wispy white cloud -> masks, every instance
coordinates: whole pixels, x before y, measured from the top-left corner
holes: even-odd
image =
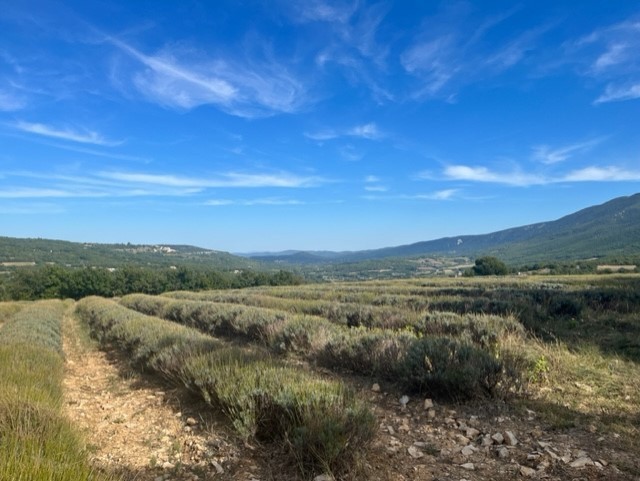
[[[454,99],[458,89],[469,83],[494,77],[524,61],[529,53],[534,50],[541,36],[550,28],[546,25],[528,30],[510,38],[505,38],[500,42],[486,42],[486,36],[495,28],[515,13],[517,9],[501,14],[478,20],[470,17],[468,9],[451,7],[430,18],[425,27],[404,50],[400,56],[400,63],[407,73],[418,79],[420,85],[413,93],[412,98],[439,97],[449,100]]]
[[[386,186],[378,185],[365,185],[364,189],[367,191],[372,192],[385,192],[389,190]]]
[[[449,200],[453,198],[459,191],[459,189],[445,189],[426,194],[419,194],[409,197],[414,199],[435,200]]]
[[[623,62],[629,54],[628,52],[629,46],[627,43],[615,43],[608,46],[606,51],[597,58],[593,65],[593,69],[596,71],[601,71]]]
[[[541,145],[533,147],[533,159],[548,165],[562,162],[577,154],[585,152],[591,149],[605,140],[607,137],[600,137],[560,147],[553,148],[547,145]]]
[[[614,166],[606,166],[604,167],[593,166],[573,171],[565,175],[562,181],[571,182],[609,182],[640,181],[640,170],[629,170]]]
[[[594,100],[594,105],[607,102],[632,100],[640,98],[640,22],[635,18],[600,28],[574,42],[567,45],[567,51],[577,58],[579,64],[584,66],[581,74],[604,83],[604,92]]]
[[[134,155],[122,154],[116,153],[112,151],[104,151],[72,145],[61,144],[53,142],[42,142],[46,145],[60,149],[100,157],[121,160],[131,161],[143,163],[149,163],[151,159],[147,157],[143,157]]]
[[[373,183],[380,182],[381,180],[380,178],[374,175],[369,175],[365,177],[364,182],[369,183]]]
[[[319,177],[301,176],[289,173],[238,173],[234,172],[222,173],[215,177],[185,177],[180,175],[109,171],[92,173],[85,173],[81,175],[25,171],[27,172],[8,172],[0,173],[0,198],[11,199],[74,198],[97,198],[106,197],[111,198],[134,197],[186,197],[203,194],[210,188],[305,188],[315,186],[328,181]],[[270,198],[263,201],[266,205],[267,201],[278,202],[279,198]]]
[[[449,34],[438,38],[419,42],[413,45],[401,55],[401,63],[407,72],[419,76],[423,85],[419,90],[416,96],[423,96],[424,94],[433,95],[440,91],[457,73],[463,65],[456,58],[453,35]]]
[[[77,130],[69,128],[58,128],[39,123],[32,123],[23,121],[19,121],[10,125],[14,128],[20,131],[37,135],[69,141],[73,142],[103,146],[114,146],[122,144],[122,141],[113,141],[107,139],[97,132],[87,129]]]
[[[72,191],[67,191],[59,189],[49,188],[15,187],[17,188],[0,189],[0,198],[9,199],[36,198],[60,198],[77,197],[79,194]]]
[[[307,102],[306,86],[292,74],[286,66],[269,58],[242,62],[236,57],[222,58],[210,58],[201,53],[196,54],[191,50],[182,52],[176,47],[167,47],[153,55],[146,54],[120,39],[108,37],[108,41],[130,57],[142,64],[143,69],[134,70],[131,76],[135,87],[151,101],[170,108],[189,109],[208,104],[214,105],[226,112],[236,116],[252,118],[274,114],[295,112]]]
[[[10,93],[4,90],[0,90],[0,111],[10,112],[11,111],[17,111],[23,109],[27,105],[26,101],[23,96],[18,95]]]
[[[347,144],[338,148],[338,151],[343,158],[348,161],[353,162],[358,161],[362,159],[364,155],[364,153],[357,149],[352,145]]]
[[[443,175],[446,179],[451,180],[491,183],[522,187],[537,185],[545,185],[558,183],[581,182],[617,182],[640,181],[640,170],[631,170],[616,166],[591,166],[563,173],[558,173],[546,175],[516,171],[510,172],[497,172],[481,166],[477,167],[458,165],[444,167]]]
[[[375,123],[370,123],[366,124],[360,125],[354,127],[346,132],[346,135],[368,139],[372,140],[376,140],[380,139],[385,136],[380,130]]]
[[[625,86],[611,84],[607,85],[604,92],[593,102],[596,104],[605,103],[607,102],[631,100],[640,98],[640,76],[639,78],[639,82],[634,84],[624,85]]]
[[[429,193],[415,194],[389,195],[365,195],[361,197],[366,200],[379,201],[417,200],[422,201],[444,201],[454,199],[460,189],[443,189],[445,190],[440,190]]]
[[[536,174],[530,174],[516,171],[505,173],[496,172],[482,166],[451,165],[444,168],[443,175],[450,180],[459,180],[502,184],[516,186],[525,186],[546,183],[546,179]]]
[[[305,132],[305,136],[313,140],[321,141],[330,140],[345,136],[361,138],[371,140],[380,140],[386,136],[373,121],[365,124],[357,125],[353,127],[342,130],[327,129],[314,132]]]
[[[270,198],[258,198],[260,199],[242,200],[218,199],[207,200],[204,205],[211,206],[227,206],[231,205],[244,206],[284,206],[303,205],[307,203],[294,199]]]
[[[215,177],[204,177],[198,178],[181,176],[170,174],[156,174],[128,172],[105,172],[98,173],[100,177],[130,183],[157,185],[169,187],[194,188],[198,189],[213,188],[251,188],[266,187],[295,188],[310,187],[327,182],[323,178],[315,176],[300,176],[286,172],[275,174],[267,173],[251,174],[234,172],[222,173]]]
[[[355,2],[341,2],[335,1],[331,2],[323,0],[291,1],[286,0],[286,6],[291,10],[291,19],[297,22],[322,22],[339,23],[343,24],[348,22],[357,9],[359,3]]]

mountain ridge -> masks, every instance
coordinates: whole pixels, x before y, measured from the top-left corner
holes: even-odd
[[[86,266],[109,267],[132,265],[155,267],[167,267],[175,265],[196,266],[228,270],[241,269],[272,269],[276,268],[372,262],[385,262],[385,269],[396,259],[405,259],[431,256],[472,258],[484,255],[492,255],[512,264],[633,256],[640,257],[640,192],[632,195],[612,199],[602,204],[588,207],[555,220],[515,227],[485,234],[453,236],[398,246],[358,251],[314,251],[294,250],[235,255],[227,252],[180,244],[106,244],[32,238],[24,239],[0,236],[0,266],[8,268],[29,264],[34,265],[56,264],[74,267]],[[376,268],[369,265],[366,269]]]
[[[277,253],[248,257],[262,262],[277,261],[295,263],[302,260],[308,263],[351,262],[398,257],[415,257],[428,255],[465,256],[493,255],[510,262],[531,262],[547,260],[565,260],[622,255],[640,255],[640,192],[632,195],[612,199],[602,204],[590,206],[555,220],[514,227],[485,234],[453,236],[391,247],[358,251],[339,252],[323,251],[299,251],[291,250],[289,254]]]

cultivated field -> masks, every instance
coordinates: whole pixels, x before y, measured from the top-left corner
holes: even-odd
[[[126,468],[126,452],[113,459],[96,447],[101,473],[126,479],[331,479],[512,479],[639,479],[640,451],[635,441],[640,433],[640,276],[628,274],[591,276],[422,279],[193,292],[179,291],[157,296],[134,294],[119,299],[87,298],[65,308],[76,329],[87,329],[98,344],[86,344],[86,357],[99,347],[108,354],[103,369],[115,368],[119,375],[94,395],[110,400],[98,403],[113,408],[119,395],[135,396],[137,378],[146,393],[133,402],[137,409],[103,416],[84,416],[82,424],[95,437],[101,429],[135,429],[159,454],[140,455],[135,468]],[[0,341],[4,346],[18,320],[32,317],[39,326],[44,305],[59,322],[64,303],[0,305]],[[192,416],[175,431],[146,437],[143,430],[160,404],[181,420],[187,410]],[[72,343],[66,343],[67,359],[78,359]],[[38,349],[59,350],[58,341]]]

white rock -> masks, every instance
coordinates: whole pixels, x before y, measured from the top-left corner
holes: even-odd
[[[480,431],[474,428],[470,427],[466,429],[465,433],[466,437],[470,439],[474,439],[478,437],[480,435]]]
[[[532,477],[537,473],[536,470],[533,469],[529,467],[523,466],[521,466],[520,469],[520,474],[525,477]]]
[[[379,384],[378,383],[374,383],[372,386],[371,390],[374,392],[380,392],[381,389]]]
[[[505,459],[509,457],[509,450],[505,447],[501,447],[498,451],[498,456],[503,459]]]
[[[496,433],[490,437],[497,444],[502,444],[504,441],[504,436],[500,433]]]
[[[505,444],[509,445],[510,446],[514,446],[518,444],[518,441],[513,432],[509,431],[505,431],[504,434]]]
[[[399,400],[399,402],[403,408],[406,407],[407,403],[409,402],[409,398],[407,395],[403,395]]]
[[[580,457],[569,464],[570,467],[575,468],[580,468],[584,467],[588,465],[592,465],[594,464],[592,460],[590,458],[586,457]]]
[[[433,419],[436,417],[436,413],[435,409],[429,409],[427,412],[427,417],[432,420]]]
[[[469,445],[470,446],[466,446],[461,450],[461,454],[464,456],[469,456],[473,454],[476,450],[473,446]]]
[[[427,410],[432,409],[434,406],[432,399],[428,398],[427,397],[424,401],[424,409]]]
[[[475,470],[475,465],[472,463],[465,463],[461,465],[462,468],[468,470]]]
[[[188,417],[186,421],[186,424],[190,426],[194,426],[198,424],[198,422],[195,418],[191,417]]]
[[[493,444],[493,440],[490,435],[486,435],[484,436],[483,436],[481,444],[482,447],[487,447],[492,445]]]
[[[334,479],[331,475],[327,474],[323,474],[315,477],[314,477],[313,481],[334,481]]]
[[[210,463],[215,469],[218,475],[219,474],[224,474],[224,470],[222,466],[216,461],[211,461],[211,463]]]
[[[412,458],[417,459],[424,457],[424,453],[416,447],[411,445],[408,449],[408,453],[410,454]]]

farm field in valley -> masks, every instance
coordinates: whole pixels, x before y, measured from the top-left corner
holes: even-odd
[[[76,302],[0,304],[0,342],[18,325],[31,330],[34,307],[52,309],[62,334],[64,413],[86,444],[72,448],[92,464],[91,475],[122,479],[241,479],[245,480],[312,479],[450,480],[513,479],[639,479],[640,455],[636,442],[640,427],[640,275],[552,276],[428,279],[321,284],[196,292],[178,291],[156,296],[133,294],[119,299],[89,298]],[[8,418],[11,408],[3,406],[2,417]]]

